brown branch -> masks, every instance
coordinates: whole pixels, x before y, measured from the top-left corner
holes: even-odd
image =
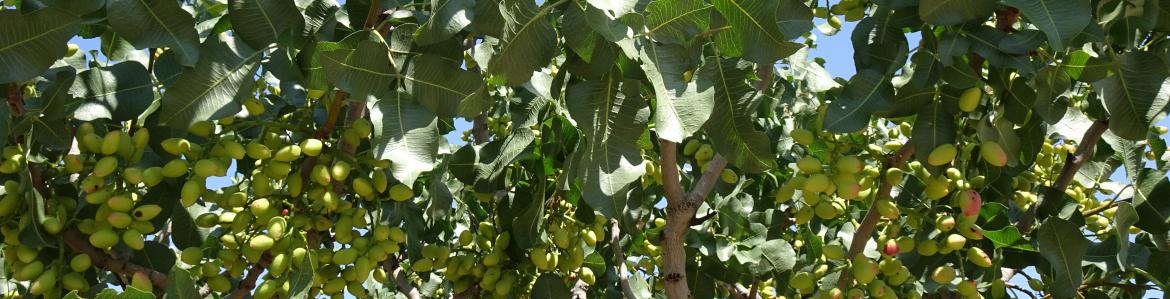
[[[372,28],[377,25],[378,20],[378,16],[380,15],[381,0],[371,0],[370,3],[364,25],[364,28],[368,29]]]
[[[12,116],[21,116],[26,112],[23,101],[24,85],[20,83],[10,83],[7,91],[6,102]]]
[[[245,278],[241,280],[237,287],[227,298],[237,299],[241,299],[256,287],[256,282],[262,272],[266,269],[272,258],[268,253],[264,253],[260,260],[254,265]]]
[[[759,282],[755,280],[752,284],[750,291],[748,295],[748,298],[757,298],[758,292]]]
[[[663,270],[667,298],[690,298],[690,292],[686,277],[686,263],[687,259],[684,245],[684,237],[697,210],[707,195],[713,188],[720,174],[727,164],[727,160],[717,153],[708,164],[701,177],[696,181],[689,194],[683,195],[676,162],[677,150],[677,144],[666,140],[660,140],[662,147],[661,153],[664,189],[667,197],[666,218],[666,225],[663,235],[662,255],[664,259]]]
[[[766,89],[771,86],[774,79],[774,74],[775,68],[774,64],[769,64],[763,65],[763,64],[758,66],[756,74],[760,80],[756,82],[753,86],[757,91],[761,91]]]
[[[703,223],[712,218],[718,213],[715,211],[711,211],[706,214],[702,216],[692,219],[690,223],[691,226],[699,225]]]
[[[136,273],[145,273],[150,280],[155,290],[166,290],[168,279],[166,274],[140,265],[135,264],[123,259],[116,258],[100,249],[94,247],[89,243],[88,238],[79,231],[74,228],[62,232],[62,237],[66,245],[76,252],[84,253],[90,257],[93,265],[110,272],[121,275],[130,276]]]
[[[880,215],[874,205],[878,200],[891,198],[890,192],[894,186],[888,180],[884,180],[884,173],[887,169],[894,168],[906,163],[913,154],[915,150],[912,143],[907,142],[898,152],[887,158],[884,164],[880,175],[883,179],[875,199],[871,201],[870,205],[862,221],[855,231],[847,254],[846,259],[850,260],[862,251],[870,239],[878,222]],[[837,287],[843,290],[847,290],[851,279],[849,271],[841,271],[839,279],[837,283]]]
[[[616,269],[618,276],[620,286],[623,293],[623,297],[627,299],[632,299],[636,298],[633,290],[628,280],[628,270],[626,266],[626,258],[622,247],[620,243],[620,227],[618,219],[610,219],[610,246],[614,253],[615,257]]]
[[[480,144],[487,143],[489,139],[487,120],[487,116],[485,114],[481,114],[473,120],[472,134],[475,144]]]
[[[572,299],[588,299],[588,293],[589,285],[581,279],[577,279],[573,286],[572,286],[570,290]]]
[[[1021,232],[1026,232],[1030,230],[1034,224],[1037,209],[1044,200],[1054,200],[1061,197],[1068,186],[1073,180],[1076,174],[1079,170],[1087,161],[1091,160],[1096,146],[1104,132],[1108,129],[1109,119],[1101,119],[1094,122],[1087,130],[1079,141],[1078,147],[1074,153],[1070,153],[1066,158],[1064,165],[1049,191],[1045,196],[1031,206],[1026,214],[1016,223]]]
[[[1117,206],[1118,201],[1114,200],[1111,200],[1098,207],[1088,210],[1082,213],[1082,217],[1086,217],[1100,213],[1110,208]]]
[[[392,275],[398,291],[410,299],[420,299],[421,297],[419,292],[410,282],[404,269],[400,265],[400,260],[396,257],[392,257],[383,263],[383,269]]]
[[[327,112],[326,123],[315,132],[314,137],[321,140],[325,139],[331,135],[339,115],[339,110],[348,95],[346,92],[338,90],[334,93],[334,97],[332,101],[327,103],[325,108]],[[309,178],[311,170],[315,166],[318,159],[316,156],[309,156],[302,161],[301,168],[301,173],[302,181],[306,182],[310,182]]]

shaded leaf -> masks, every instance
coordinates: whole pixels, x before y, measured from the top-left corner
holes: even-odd
[[[1057,51],[1063,50],[1069,42],[1089,24],[1092,18],[1090,0],[1005,0],[1004,4],[1018,8],[1031,24],[1035,25],[1047,35],[1049,44]]]
[[[4,71],[0,73],[0,83],[23,81],[31,79],[39,75],[47,69],[58,59],[64,56],[67,50],[66,44],[80,29],[81,20],[65,11],[54,8],[46,8],[24,16],[17,10],[11,9],[0,12],[0,28],[4,28],[0,33],[0,65],[4,65]]]
[[[547,9],[538,10],[534,2],[519,0],[504,0],[501,4],[501,13],[506,21],[500,46],[488,64],[487,70],[493,77],[493,82],[500,82],[507,85],[517,85],[529,81],[533,72],[548,65],[552,58],[557,55],[558,38],[555,30],[546,17]]]
[[[824,129],[832,132],[845,133],[857,131],[867,126],[873,114],[877,112],[887,110],[893,107],[892,99],[894,94],[893,89],[887,77],[874,70],[863,70],[851,78],[839,97],[830,102],[824,118]]]
[[[1076,291],[1082,282],[1081,262],[1090,242],[1085,239],[1077,225],[1058,217],[1048,217],[1037,230],[1036,236],[1040,255],[1050,263],[1052,282],[1048,287],[1055,297],[1064,298],[1071,298],[1076,295]]]
[[[139,49],[150,48],[169,48],[177,53],[179,61],[183,66],[196,66],[196,61],[201,58],[200,52],[199,37],[195,29],[195,19],[186,11],[181,8],[178,2],[166,0],[107,0],[107,12],[117,12],[117,17],[109,18],[110,28]]]
[[[803,47],[802,45],[788,41],[793,37],[784,36],[777,24],[781,21],[776,14],[780,1],[766,0],[713,0],[712,3],[732,28],[728,30],[734,35],[734,42],[742,44],[742,56],[746,60],[762,64],[770,65],[780,59],[787,57]],[[721,53],[733,56],[737,53]]]
[[[413,34],[415,42],[420,45],[427,45],[449,39],[469,25],[475,17],[476,0],[431,0],[431,5],[433,13],[422,26],[419,27]]]
[[[415,57],[404,77],[406,90],[411,93],[418,102],[442,118],[448,118],[460,115],[467,117],[475,117],[482,110],[472,109],[461,111],[461,104],[466,103],[489,101],[481,76],[477,73],[462,69],[438,56],[429,54],[424,54]]]
[[[316,49],[318,58],[327,79],[339,88],[350,93],[356,98],[363,99],[369,96],[377,96],[389,92],[394,71],[390,63],[389,50],[385,41],[377,31],[365,30],[353,33],[338,43],[328,42],[318,42]]]
[[[174,267],[168,272],[167,279],[167,285],[163,299],[185,299],[202,298],[199,295],[199,291],[192,276],[188,271],[178,267]]]
[[[989,0],[923,0],[919,2],[918,13],[922,20],[930,24],[942,26],[951,25],[955,25],[975,20],[981,20],[991,15],[998,6],[997,1]]]
[[[608,74],[602,80],[581,82],[571,85],[566,93],[567,110],[581,131],[583,138],[576,151],[576,178],[580,180],[582,198],[594,209],[611,218],[620,217],[625,201],[625,189],[644,174],[645,170],[637,141],[647,126],[650,114],[648,105],[637,93],[637,87],[625,86],[620,91],[618,79]]]
[[[550,273],[544,273],[538,277],[532,286],[531,293],[531,298],[536,299],[550,299],[569,298],[571,294],[563,279],[556,274]]]
[[[712,139],[712,144],[716,151],[725,157],[729,163],[750,173],[755,173],[773,168],[775,161],[771,148],[772,139],[766,134],[755,127],[755,106],[753,102],[753,90],[746,82],[747,70],[736,65],[736,60],[727,59],[723,60],[711,56],[701,72],[710,73],[715,85],[715,104],[711,114],[711,118],[704,127],[708,137]]]
[[[270,44],[285,41],[281,44],[291,43],[293,34],[300,34],[304,22],[299,9],[295,5],[293,0],[231,0],[228,5],[229,9],[228,17],[232,25],[233,33],[253,48],[260,49],[268,47]]]
[[[155,96],[153,83],[146,68],[140,63],[133,61],[126,61],[111,66],[91,68],[78,74],[78,80],[72,85],[71,92],[81,98],[73,113],[74,118],[85,121],[103,118],[119,121],[127,121],[136,119],[153,103]]]
[[[655,41],[667,44],[685,46],[690,45],[692,40],[700,35],[709,25],[709,13],[710,5],[700,0],[656,0],[648,3],[645,9],[647,30],[646,35]]]
[[[1165,116],[1165,108],[1170,100],[1170,71],[1161,57],[1151,52],[1130,52],[1123,55],[1115,70],[1117,74],[1094,83],[1094,86],[1101,95],[1106,108],[1110,116],[1109,129],[1118,136],[1132,140],[1144,140],[1151,124]]]
[[[176,83],[168,88],[160,100],[160,114],[168,116],[160,119],[160,124],[170,127],[174,132],[184,132],[195,122],[217,119],[235,114],[240,111],[239,96],[252,88],[254,70],[259,64],[260,52],[252,49],[233,37],[221,34],[207,39],[200,52],[202,56],[194,69],[185,71],[176,79]]]
[[[956,135],[955,112],[947,109],[943,102],[934,102],[924,106],[919,110],[918,115],[913,125],[911,141],[917,150],[915,150],[915,159],[925,163],[933,150],[939,146],[945,144],[954,144]]]

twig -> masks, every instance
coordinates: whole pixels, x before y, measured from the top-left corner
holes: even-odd
[[[227,298],[237,299],[241,299],[256,287],[256,282],[262,272],[265,271],[268,265],[271,261],[271,255],[264,253],[260,260],[254,265],[245,278],[241,280],[237,287]]]
[[[714,211],[711,211],[706,214],[702,216],[692,219],[690,223],[691,226],[699,225],[703,223],[712,218],[718,213]]]
[[[666,217],[667,222],[663,235],[662,255],[664,259],[663,270],[667,298],[690,298],[690,292],[686,277],[686,253],[683,247],[684,237],[697,210],[707,195],[713,188],[718,177],[727,164],[727,160],[717,153],[708,164],[700,179],[696,181],[689,194],[683,195],[677,162],[677,144],[666,140],[660,140],[664,190],[667,198]]]
[[[1044,198],[1035,203],[1022,218],[1017,222],[1017,226],[1021,232],[1028,232],[1033,226],[1037,211],[1037,207],[1045,200],[1054,200],[1062,195],[1067,187],[1073,180],[1076,174],[1085,163],[1092,158],[1096,146],[1104,132],[1108,129],[1109,119],[1101,119],[1094,122],[1084,134],[1079,143],[1075,153],[1071,153],[1066,157],[1066,161],[1049,192],[1045,194]]]
[[[610,246],[614,253],[615,257],[616,270],[618,274],[619,283],[625,299],[632,299],[636,298],[628,279],[629,274],[626,265],[626,260],[623,249],[620,243],[620,227],[618,219],[610,219]]]
[[[8,88],[8,92],[6,98],[6,102],[10,111],[13,116],[20,116],[25,113],[25,109],[23,101],[23,84],[19,83],[11,83]]]
[[[874,204],[882,199],[888,199],[893,186],[889,181],[883,179],[878,191],[877,196],[870,204],[869,208],[862,221],[857,228],[853,236],[846,259],[850,260],[862,251],[870,239],[880,216]],[[884,174],[887,169],[894,168],[906,163],[913,154],[915,150],[912,143],[907,142],[902,148],[892,156],[888,157],[884,163],[881,176],[884,178]],[[842,271],[836,286],[842,290],[846,290],[851,279],[849,271]]]
[[[380,14],[381,0],[371,0],[367,15],[365,20],[364,27],[367,29],[372,28],[377,25],[378,17]]]
[[[420,299],[421,297],[420,293],[410,282],[405,271],[400,265],[399,258],[392,257],[383,263],[383,267],[387,272],[391,273],[395,282],[398,292],[410,299]]]
[[[758,292],[759,283],[758,281],[754,281],[751,286],[750,291],[748,295],[748,298],[757,298]]]
[[[136,273],[145,273],[156,290],[166,290],[168,278],[166,274],[157,271],[143,266],[132,263],[126,260],[116,258],[99,249],[92,246],[84,235],[79,231],[75,229],[68,229],[62,233],[63,241],[74,251],[86,254],[90,257],[92,264],[110,272],[121,275],[131,276]]]
[[[480,144],[487,143],[489,138],[487,121],[486,118],[487,118],[485,114],[481,114],[474,119],[472,130],[473,139],[476,144]]]
[[[1030,297],[1034,299],[1036,299],[1037,298],[1035,294],[1019,286],[1012,284],[1005,284],[1006,287],[1026,294]]]

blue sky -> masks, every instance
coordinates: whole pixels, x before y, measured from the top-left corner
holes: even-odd
[[[833,76],[849,79],[855,72],[852,58],[853,52],[849,34],[856,24],[847,22],[839,33],[833,36],[826,36],[814,29],[813,31],[817,37],[818,47],[810,50],[810,57],[823,57],[825,61],[825,67]],[[456,130],[446,136],[450,144],[459,145],[465,143],[460,139],[461,132],[470,129],[470,123],[465,120],[457,119],[455,123]],[[79,44],[82,50],[98,49],[100,43],[98,39],[81,39],[76,37],[69,42]],[[227,177],[208,178],[208,188],[218,189],[231,184]],[[1020,276],[1016,276],[1012,283],[1026,288],[1028,283]],[[1112,179],[1121,182],[1126,181],[1120,170],[1113,175]],[[917,44],[918,36],[917,33],[907,35],[911,45]],[[1164,126],[1170,126],[1170,119],[1163,119],[1158,124]],[[1035,270],[1027,271],[1035,276]],[[1163,139],[1170,140],[1170,137],[1163,136]],[[233,166],[229,173],[234,172],[234,164]],[[1158,293],[1151,295],[1162,296]]]

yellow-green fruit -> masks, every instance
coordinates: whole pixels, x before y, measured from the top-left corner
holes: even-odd
[[[1004,150],[997,142],[991,141],[984,141],[980,147],[981,158],[989,164],[1000,167],[1007,165],[1007,156]]]
[[[246,155],[246,151],[245,146],[233,140],[225,140],[220,143],[224,146],[223,147],[226,154],[233,159],[243,159]]]
[[[947,164],[954,160],[957,154],[957,148],[953,144],[944,144],[937,147],[929,154],[928,159],[928,164],[935,166],[939,166]]]
[[[164,169],[160,167],[151,167],[143,170],[143,178],[142,183],[148,187],[154,186],[161,182],[164,177],[163,173]]]
[[[110,196],[106,201],[106,205],[113,211],[126,212],[133,208],[133,200],[128,196],[121,194]]]
[[[203,137],[209,137],[213,132],[214,134],[215,126],[211,121],[200,121],[192,124],[188,129],[188,133],[198,136]]]
[[[266,108],[262,102],[255,98],[250,98],[244,101],[244,106],[249,115],[256,116],[261,115],[265,112]]]
[[[112,155],[117,153],[119,145],[125,132],[119,131],[110,131],[104,136],[100,149],[100,153],[104,155]]]
[[[310,175],[311,180],[315,182],[320,185],[329,185],[333,179],[330,177],[329,170],[324,166],[326,165],[318,164],[312,168]]]
[[[302,153],[308,156],[316,156],[320,155],[324,147],[324,143],[318,139],[310,138],[302,141],[300,145]]]
[[[849,174],[855,174],[863,171],[864,165],[858,157],[850,155],[851,156],[843,156],[837,159],[835,166],[837,171],[840,173]]]
[[[853,276],[856,281],[861,284],[867,284],[875,279],[878,270],[877,265],[867,258],[860,255],[854,259],[852,267],[853,271]]]
[[[967,259],[973,264],[980,267],[985,268],[991,267],[992,263],[991,257],[985,252],[981,249],[977,247],[971,247],[967,253]]]
[[[961,111],[966,112],[971,112],[975,110],[978,106],[982,97],[982,90],[977,87],[973,87],[964,91],[961,95],[959,101],[959,107]]]
[[[957,292],[969,298],[974,297],[978,297],[978,291],[976,282],[972,280],[962,280],[957,286]]]
[[[136,230],[132,229],[128,229],[123,233],[122,238],[123,243],[132,249],[136,250],[140,250],[144,248],[144,237],[141,233]]]
[[[400,202],[408,200],[413,198],[414,194],[410,187],[400,183],[393,185],[390,189],[390,196],[392,200]]]
[[[163,166],[161,174],[167,178],[176,178],[181,177],[186,175],[188,171],[188,166],[186,160],[175,159],[168,162]]]
[[[40,295],[44,294],[52,289],[56,287],[57,281],[57,275],[56,271],[50,270],[43,273],[34,281],[30,284],[29,288],[29,292],[34,295]]]
[[[948,180],[944,178],[935,178],[931,179],[928,179],[927,185],[925,188],[925,195],[928,199],[935,200],[941,199],[950,193],[950,184]]]
[[[350,172],[352,168],[350,164],[347,162],[339,160],[336,160],[330,170],[331,177],[336,180],[340,180],[343,181],[347,179]]]
[[[198,199],[205,189],[205,188],[200,180],[193,179],[185,182],[181,189],[181,202],[184,207],[189,207],[195,204]]]
[[[266,235],[257,235],[252,237],[249,241],[249,247],[253,250],[262,252],[271,248],[272,248],[274,244],[274,240],[270,237]]]
[[[63,225],[59,218],[53,217],[45,217],[41,222],[42,227],[50,234],[57,234],[63,229]]]
[[[181,138],[170,138],[162,141],[161,146],[166,152],[175,155],[182,155],[188,152],[191,148],[191,144],[188,140]]]
[[[948,284],[954,279],[956,274],[954,268],[948,265],[940,266],[933,271],[931,275],[931,279],[935,282],[939,284]]]
[[[84,276],[80,273],[75,272],[66,274],[61,278],[61,284],[64,289],[72,291],[80,291],[85,289],[88,287],[88,283],[85,280]]]
[[[389,233],[390,240],[394,241],[396,243],[402,243],[406,241],[406,235],[404,231],[400,228],[396,227],[391,227],[390,230],[390,235]]]
[[[153,293],[153,285],[150,279],[145,272],[135,272],[132,277],[131,282],[131,286],[138,289],[148,293]]]
[[[807,271],[800,271],[793,275],[791,279],[788,282],[789,287],[796,289],[808,289],[813,287],[815,283],[811,273]]]
[[[100,153],[102,144],[103,144],[102,137],[96,134],[90,133],[82,136],[79,141],[81,146],[88,152],[96,153]]]
[[[151,220],[157,216],[162,210],[161,206],[154,204],[147,204],[134,209],[132,216],[138,221],[147,221]]]
[[[698,140],[692,139],[685,143],[683,151],[684,155],[689,156],[694,155],[698,150],[701,145],[701,144]]]
[[[92,261],[88,254],[79,254],[75,256],[70,260],[70,269],[76,272],[82,272],[89,269],[92,265]]]
[[[429,259],[423,259],[415,261],[412,265],[412,270],[415,272],[430,272],[433,268],[433,261]]]
[[[826,175],[818,173],[808,177],[804,184],[803,190],[805,193],[816,194],[823,192],[828,188],[830,183],[829,179]]]
[[[385,172],[380,169],[374,171],[372,177],[372,182],[375,189],[379,194],[386,191],[388,187],[388,177]]]
[[[220,164],[210,159],[202,159],[195,162],[193,173],[197,176],[202,177],[208,177],[215,176],[220,170]]]
[[[352,187],[355,193],[363,198],[369,199],[375,196],[373,187],[368,179],[361,177],[356,177],[352,182]]]
[[[272,239],[277,240],[282,239],[286,232],[288,226],[287,221],[284,217],[274,217],[269,220],[268,229],[268,234]]]
[[[254,159],[259,160],[265,160],[271,157],[272,153],[268,147],[256,141],[248,143],[245,147],[247,156]]]
[[[45,270],[44,265],[41,261],[37,260],[30,263],[26,264],[22,267],[15,269],[12,278],[19,281],[28,281],[33,279],[40,275]]]
[[[64,157],[64,162],[65,168],[68,173],[80,173],[84,168],[84,163],[80,155],[71,154]]]
[[[933,240],[926,240],[917,245],[917,251],[920,255],[925,256],[931,256],[937,253],[939,248],[937,242]]]
[[[185,263],[189,265],[198,265],[201,260],[203,256],[201,248],[197,247],[189,247],[182,250],[180,256],[180,260]]]
[[[119,238],[117,234],[113,229],[108,228],[97,231],[89,237],[90,244],[97,248],[105,249],[113,246],[117,244]]]
[[[593,285],[596,281],[596,277],[592,270],[588,267],[584,267],[580,269],[578,277],[584,282],[588,285]]]
[[[118,164],[117,158],[112,156],[107,156],[97,161],[92,171],[92,175],[96,177],[104,177],[112,173],[117,168]]]
[[[272,261],[269,265],[268,269],[270,273],[276,277],[280,277],[284,272],[289,264],[288,261],[288,255],[281,253],[274,256]]]
[[[274,159],[278,161],[289,162],[295,161],[301,156],[302,152],[300,146],[294,144],[292,145],[288,145],[281,148],[275,153]]]
[[[216,275],[208,277],[207,283],[209,287],[213,292],[222,293],[229,291],[231,288],[231,282],[228,278],[228,276],[222,275]]]
[[[702,144],[699,149],[695,153],[695,159],[698,161],[709,161],[714,155],[714,149],[710,145],[706,144]]]
[[[810,156],[806,156],[797,161],[797,168],[803,173],[807,174],[820,173],[822,164],[820,160],[814,157]]]
[[[738,180],[738,176],[733,170],[725,168],[720,174],[720,177],[723,182],[729,184],[735,184]]]
[[[844,259],[845,253],[844,245],[835,244],[828,244],[822,247],[822,254],[826,259],[831,260],[840,260]]]
[[[944,248],[951,250],[957,250],[962,248],[966,245],[967,238],[959,234],[951,234],[947,236]]]
[[[796,129],[791,132],[791,136],[796,143],[802,145],[811,145],[814,141],[815,134],[811,131],[806,129],[800,128],[802,129]]]
[[[111,212],[106,218],[108,223],[112,226],[116,228],[124,228],[128,227],[133,221],[132,217],[125,213],[121,212]]]
[[[373,132],[373,126],[369,119],[362,118],[354,120],[351,127],[356,135],[362,138],[366,138],[370,136]]]

